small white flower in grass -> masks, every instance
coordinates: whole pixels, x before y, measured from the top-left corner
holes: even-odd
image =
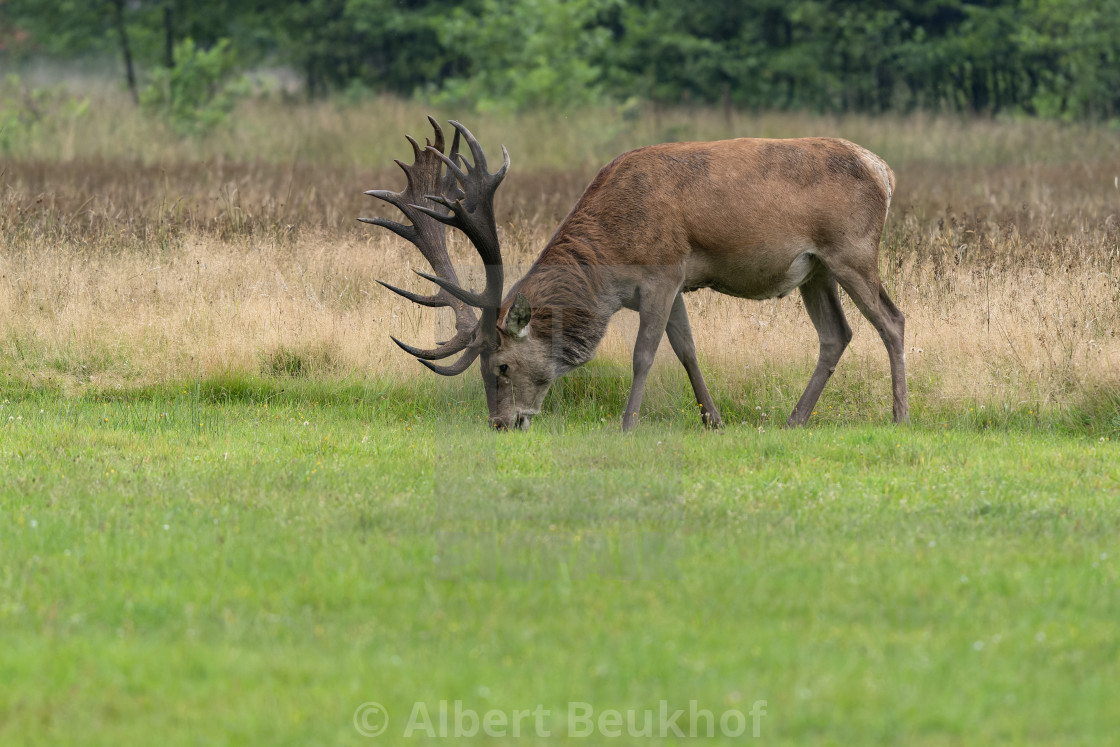
[[[304,426],[308,426],[310,425],[309,421],[304,420],[302,424]]]
[[[479,697],[484,698],[488,698],[491,693],[490,689],[487,686],[483,685],[477,688],[476,692]]]
[[[983,641],[978,641],[973,642],[973,649],[976,651],[982,651],[985,645]]]
[[[967,576],[968,575],[962,575],[960,578],[960,582],[963,584],[967,584],[969,580]]]
[[[1108,552],[1102,552],[1100,555],[1100,559],[1103,560],[1107,560],[1108,556]]]
[[[1039,631],[1035,637],[1036,642],[1041,643],[1045,641],[1046,637],[1045,633],[1043,631]]]
[[[33,519],[32,518],[29,522],[29,527],[33,529],[37,528],[38,524],[37,520]]]
[[[931,547],[931,548],[936,546],[936,541],[931,539],[928,543],[928,546]]]
[[[170,528],[169,524],[165,524],[164,523],[163,528],[167,532]]]

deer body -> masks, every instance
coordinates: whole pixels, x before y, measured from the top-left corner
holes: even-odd
[[[774,298],[799,290],[821,341],[817,367],[788,424],[804,424],[852,335],[839,301],[838,284],[881,334],[891,362],[894,419],[908,421],[903,345],[904,317],[886,295],[878,274],[878,246],[894,186],[893,173],[879,157],[848,141],[824,138],[776,140],[746,139],[655,145],[622,154],[599,172],[528,271],[497,307],[495,330],[480,329],[491,341],[481,346],[492,422],[498,428],[527,428],[554,379],[592,358],[612,315],[623,307],[638,311],[639,327],[633,355],[634,381],[622,422],[624,430],[635,425],[648,373],[663,333],[690,377],[704,423],[717,428],[722,422],[700,371],[682,293],[702,288],[748,299]],[[477,164],[464,175],[476,176],[481,148],[469,137]],[[435,199],[457,213],[450,199]],[[425,214],[452,222],[427,209]],[[459,290],[435,279],[444,289]]]

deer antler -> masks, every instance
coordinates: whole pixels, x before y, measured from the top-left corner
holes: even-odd
[[[503,164],[496,173],[489,173],[485,155],[476,138],[459,122],[451,120],[456,130],[455,144],[461,134],[469,146],[474,162],[473,166],[455,152],[450,159],[437,149],[427,148],[445,163],[451,176],[462,186],[463,197],[452,200],[443,195],[424,195],[430,200],[448,209],[450,215],[422,206],[413,206],[435,220],[458,228],[471,240],[483,260],[487,276],[486,290],[481,294],[475,294],[434,278],[428,278],[456,297],[473,306],[484,309],[500,307],[503,282],[503,265],[496,230],[493,201],[496,190],[504,178],[510,163],[508,152],[503,145]],[[461,169],[456,161],[463,163]]]
[[[496,345],[497,315],[504,283],[504,274],[494,215],[493,198],[509,167],[509,155],[503,145],[503,165],[496,173],[488,172],[486,157],[476,138],[458,121],[450,121],[456,131],[449,155],[443,153],[444,137],[434,118],[428,117],[436,133],[435,144],[428,141],[424,150],[410,137],[416,161],[410,166],[397,161],[408,177],[408,188],[398,193],[375,189],[365,193],[395,205],[413,224],[406,225],[379,218],[358,220],[387,228],[417,246],[434,270],[435,275],[417,271],[419,275],[440,287],[433,296],[421,296],[381,282],[387,288],[421,305],[455,308],[457,333],[453,339],[431,350],[418,349],[393,338],[394,342],[434,372],[447,376],[456,375],[467,369],[480,354],[487,353]],[[448,256],[443,225],[449,225],[459,229],[470,239],[484,262],[486,285],[482,294],[461,288]],[[447,367],[429,363],[465,350],[460,359]],[[459,154],[460,135],[465,139],[471,152],[473,165]],[[492,398],[492,377],[484,370],[488,399]],[[481,320],[476,321],[474,313],[468,306],[481,309]],[[444,164],[449,172],[440,178]]]
[[[395,160],[407,177],[407,187],[404,191],[371,190],[364,193],[396,206],[412,224],[408,225],[381,218],[358,218],[359,221],[387,228],[415,245],[441,279],[457,285],[458,279],[448,254],[444,226],[421,211],[425,206],[436,207],[439,203],[429,198],[429,194],[458,196],[460,192],[453,177],[441,177],[443,166],[442,158],[445,141],[442,130],[435,120],[429,116],[436,142],[426,139],[424,149],[410,136],[406,136],[414,151],[414,161],[411,165]],[[437,360],[451,356],[467,347],[471,342],[477,329],[477,319],[474,311],[443,288],[432,295],[424,296],[378,281],[382,286],[418,304],[429,307],[449,307],[455,312],[456,334],[449,340],[430,350],[416,348],[391,337],[395,343],[408,353],[422,360]],[[451,158],[458,159],[458,133],[451,151]]]

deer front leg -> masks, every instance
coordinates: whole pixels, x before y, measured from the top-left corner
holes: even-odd
[[[678,287],[668,288],[642,288],[639,292],[639,328],[633,352],[633,368],[634,374],[631,392],[623,416],[622,427],[623,431],[630,431],[636,423],[644,391],[644,387],[661,338],[665,332],[674,299],[678,294]]]
[[[717,429],[722,427],[722,420],[709,392],[699,367],[695,346],[682,293],[678,293],[673,302],[666,329],[666,334],[673,349],[687,373],[701,411],[702,422],[709,428]]]

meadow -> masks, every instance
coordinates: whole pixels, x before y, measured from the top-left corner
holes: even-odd
[[[451,320],[392,296],[376,280],[422,289],[420,257],[399,239],[354,220],[387,211],[361,192],[403,183],[391,160],[410,155],[403,134],[426,135],[423,104],[381,98],[298,103],[272,98],[244,102],[230,127],[187,141],[136,113],[117,91],[94,89],[87,114],[51,119],[0,157],[0,734],[3,744],[360,744],[377,717],[360,706],[375,700],[391,717],[381,743],[399,744],[418,701],[436,716],[441,700],[477,713],[544,709],[547,731],[477,733],[456,741],[545,744],[578,740],[579,703],[623,713],[620,741],[851,745],[1109,745],[1120,728],[1120,572],[1120,337],[1120,134],[1103,126],[919,116],[874,119],[614,107],[557,115],[459,115],[492,153],[507,144],[513,167],[498,196],[498,219],[508,266],[526,267],[599,166],[625,149],[660,140],[824,134],[848,137],[885,157],[899,180],[880,255],[884,283],[906,317],[913,426],[891,427],[887,359],[875,332],[847,305],[855,336],[807,429],[780,429],[816,362],[816,337],[797,296],[759,304],[698,291],[687,298],[703,368],[728,427],[705,433],[679,364],[663,349],[634,435],[619,434],[635,318],[621,313],[594,363],[557,383],[529,434],[490,433],[477,374],[446,381],[430,375],[388,341],[389,333],[418,345],[441,339]],[[664,701],[686,736],[629,734],[625,713],[657,713]],[[745,717],[745,734],[703,731],[730,710]],[[478,278],[471,249],[456,239],[452,248],[465,276]],[[766,701],[755,738],[751,710]],[[610,738],[609,716],[590,739]]]

